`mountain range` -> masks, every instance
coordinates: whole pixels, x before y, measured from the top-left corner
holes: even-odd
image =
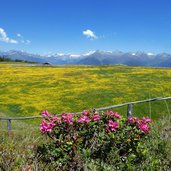
[[[165,53],[156,54],[143,52],[137,51],[139,52],[135,52],[109,51],[98,51],[100,50],[95,51],[91,51],[87,53],[77,54],[65,54],[57,53],[44,55],[28,53],[23,51],[14,50],[10,50],[10,51],[3,52],[5,51],[0,51],[0,56],[6,57],[11,59],[14,60],[18,59],[19,60],[29,61],[41,63],[49,63],[53,65],[65,65],[69,64],[84,65],[119,65],[138,66],[142,66],[163,67],[171,67],[171,54]]]

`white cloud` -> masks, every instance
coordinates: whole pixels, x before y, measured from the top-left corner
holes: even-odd
[[[20,33],[17,33],[17,37],[22,37]]]
[[[93,39],[97,39],[98,38],[95,34],[94,32],[89,29],[88,29],[84,31],[83,30],[83,35],[84,35],[88,38]]]
[[[0,28],[0,41],[2,41],[8,43],[16,44],[19,42],[16,40],[12,39],[8,37],[6,32],[5,32],[3,28]]]
[[[32,42],[29,40],[25,40],[23,36],[19,33],[17,33],[17,37],[18,37],[20,43],[26,44],[30,44]]]

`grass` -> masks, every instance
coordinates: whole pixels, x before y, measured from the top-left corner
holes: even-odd
[[[20,122],[18,122],[15,126],[12,132],[2,131],[0,131],[1,136],[0,143],[0,154],[1,152],[0,159],[0,170],[5,171],[11,171],[26,170],[27,166],[31,164],[32,166],[33,164],[34,156],[36,149],[37,145],[44,141],[44,139],[40,134],[38,130],[38,127],[36,127],[32,125]]]
[[[169,81],[171,78],[171,69],[157,68],[134,67],[118,66],[101,66],[97,67],[91,66],[68,66],[56,67],[50,66],[46,67],[40,66],[28,66],[23,64],[17,65],[14,63],[0,64],[0,117],[5,117],[10,116],[14,117],[21,116],[28,116],[39,115],[40,111],[47,109],[51,112],[55,113],[68,112],[75,112],[94,107],[94,108],[144,99],[159,97],[171,96],[171,82]],[[4,166],[0,168],[0,170],[22,170],[32,168],[36,165],[35,163],[34,156],[37,145],[48,141],[47,139],[42,137],[38,129],[38,124],[40,123],[40,119],[36,119],[33,121],[12,121],[12,131],[9,135],[6,129],[6,121],[0,121],[0,164]],[[170,117],[171,101],[159,101],[157,102],[146,103],[134,105],[134,115],[142,116],[143,115],[152,117],[155,121],[155,130],[159,132],[162,138],[166,140],[168,152],[171,151],[171,129],[170,127],[171,121]],[[123,115],[126,114],[126,107],[115,109]],[[161,118],[160,121],[156,119]]]
[[[46,109],[54,113],[69,112],[74,112],[81,111],[85,109],[94,108],[133,101],[164,96],[171,96],[171,82],[169,81],[171,78],[171,69],[157,68],[134,67],[118,66],[68,66],[56,67],[50,66],[46,67],[40,66],[28,66],[23,64],[18,65],[12,64],[0,64],[0,111],[7,114],[5,116],[26,116],[39,115],[40,111]],[[171,109],[171,102],[167,100],[167,104],[163,101],[159,102],[147,103],[133,106],[135,115],[152,115],[153,120],[168,112],[168,108]],[[116,110],[123,114],[126,114],[126,108],[118,108]]]

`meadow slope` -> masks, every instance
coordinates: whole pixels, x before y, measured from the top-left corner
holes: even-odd
[[[171,96],[171,69],[157,68],[134,67],[120,66],[101,66],[95,67],[91,66],[62,66],[58,67],[50,66],[33,66],[9,64],[0,64],[0,112],[5,113],[6,116],[26,116],[39,115],[40,111],[46,109],[54,113],[69,112],[75,112],[94,107],[94,108],[133,101],[157,97]],[[171,101],[163,101],[159,102],[155,102],[136,105],[134,107],[134,111],[135,115],[150,115],[154,118],[158,118],[160,115],[169,113],[168,109],[171,110]],[[123,114],[126,114],[126,107],[115,109]]]

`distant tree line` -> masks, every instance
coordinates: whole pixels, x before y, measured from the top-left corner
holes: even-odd
[[[37,62],[33,62],[24,60],[17,59],[13,60],[5,56],[0,56],[0,62],[20,62],[31,63],[35,63]]]
[[[8,62],[13,61],[9,58],[4,56],[0,56],[0,62]]]

